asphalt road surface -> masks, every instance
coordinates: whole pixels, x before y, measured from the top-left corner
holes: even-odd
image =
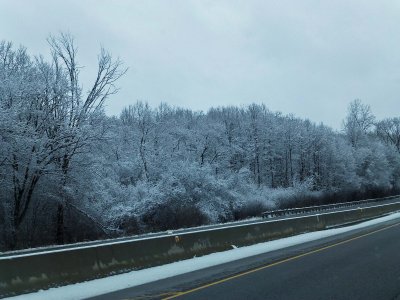
[[[323,239],[255,256],[162,280],[96,297],[92,299],[247,299],[389,299],[400,299],[400,220],[393,220],[387,222]]]

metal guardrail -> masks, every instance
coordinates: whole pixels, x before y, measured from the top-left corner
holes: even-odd
[[[313,212],[319,212],[348,207],[356,206],[361,204],[381,202],[387,200],[398,198],[400,197],[400,195],[396,195],[394,196],[389,196],[389,197],[369,199],[357,201],[345,202],[323,205],[315,206],[311,206],[299,208],[285,209],[278,210],[268,211],[262,213],[262,218],[269,218],[301,214]]]

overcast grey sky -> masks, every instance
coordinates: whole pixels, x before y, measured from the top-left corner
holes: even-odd
[[[107,102],[107,114],[118,114],[123,107],[138,100],[144,100],[155,106],[162,102],[204,111],[213,106],[265,103],[268,108],[324,123],[339,130],[349,102],[357,98],[370,105],[376,116],[380,118],[400,115],[400,1],[360,1],[302,1],[298,0],[256,1],[146,1],[112,1],[0,0],[0,39],[13,41],[17,45],[24,44],[32,54],[49,53],[46,37],[51,33],[56,34],[60,31],[67,31],[74,35],[79,49],[79,63],[86,67],[81,72],[85,81],[94,75],[97,53],[101,45],[124,61],[130,70],[119,83],[121,91]]]

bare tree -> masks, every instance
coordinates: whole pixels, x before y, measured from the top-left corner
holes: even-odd
[[[150,180],[149,179],[149,174],[148,159],[147,157],[148,153],[149,136],[154,127],[153,113],[148,104],[138,101],[135,105],[127,107],[122,111],[121,115],[121,119],[124,125],[131,126],[135,127],[138,131],[139,135],[139,145],[138,149],[142,165],[142,173],[146,181]]]
[[[361,139],[369,132],[372,127],[374,123],[375,117],[372,113],[369,105],[363,104],[360,99],[356,99],[349,104],[347,116],[343,123],[345,132],[349,140],[353,147],[357,147]]]
[[[79,72],[81,68],[76,60],[77,50],[72,35],[61,33],[58,37],[50,36],[48,42],[51,47],[53,56],[53,62],[56,69],[62,68],[67,74],[69,94],[68,101],[65,102],[66,106],[64,118],[66,117],[69,131],[74,133],[65,141],[68,146],[63,149],[63,154],[61,162],[61,166],[65,182],[69,167],[72,157],[90,141],[99,137],[92,134],[95,132],[82,130],[82,126],[90,120],[93,114],[101,110],[106,99],[110,96],[118,92],[115,82],[126,73],[127,69],[122,67],[122,63],[120,59],[113,60],[112,55],[102,48],[98,57],[97,75],[95,80],[86,96],[83,96],[82,89],[79,84]],[[58,208],[57,236],[61,244],[63,240],[63,225],[64,203],[60,202]]]
[[[389,118],[381,121],[376,124],[376,132],[378,137],[388,145],[392,145],[396,147],[397,151],[400,152],[400,118]]]

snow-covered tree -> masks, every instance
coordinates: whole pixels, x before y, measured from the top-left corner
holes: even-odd
[[[398,118],[391,118],[385,119],[376,123],[376,131],[377,135],[382,141],[388,145],[392,145],[396,148],[399,153],[400,151],[400,118],[396,117]]]
[[[0,72],[1,88],[0,93],[1,125],[2,140],[7,141],[6,152],[1,161],[10,172],[8,177],[13,195],[9,198],[12,202],[11,208],[13,219],[12,223],[13,227],[12,233],[16,242],[20,227],[30,209],[33,197],[38,184],[44,175],[58,176],[61,185],[65,185],[67,181],[67,176],[73,157],[84,150],[92,141],[99,138],[102,133],[98,126],[94,126],[102,112],[102,106],[106,98],[115,93],[118,89],[113,85],[124,73],[119,60],[113,60],[110,54],[102,49],[98,58],[98,70],[96,78],[87,95],[82,92],[79,79],[79,66],[76,57],[77,52],[73,37],[61,33],[59,37],[50,37],[49,42],[52,52],[52,61],[47,62],[41,57],[31,58],[23,47],[13,51],[12,44],[3,42],[0,45]],[[58,215],[58,234],[62,235],[64,201],[62,197],[59,202]]]
[[[344,130],[349,140],[353,147],[358,147],[369,131],[371,130],[375,120],[375,117],[372,113],[369,105],[363,104],[360,99],[356,99],[350,103],[348,109],[348,113],[344,122]]]

